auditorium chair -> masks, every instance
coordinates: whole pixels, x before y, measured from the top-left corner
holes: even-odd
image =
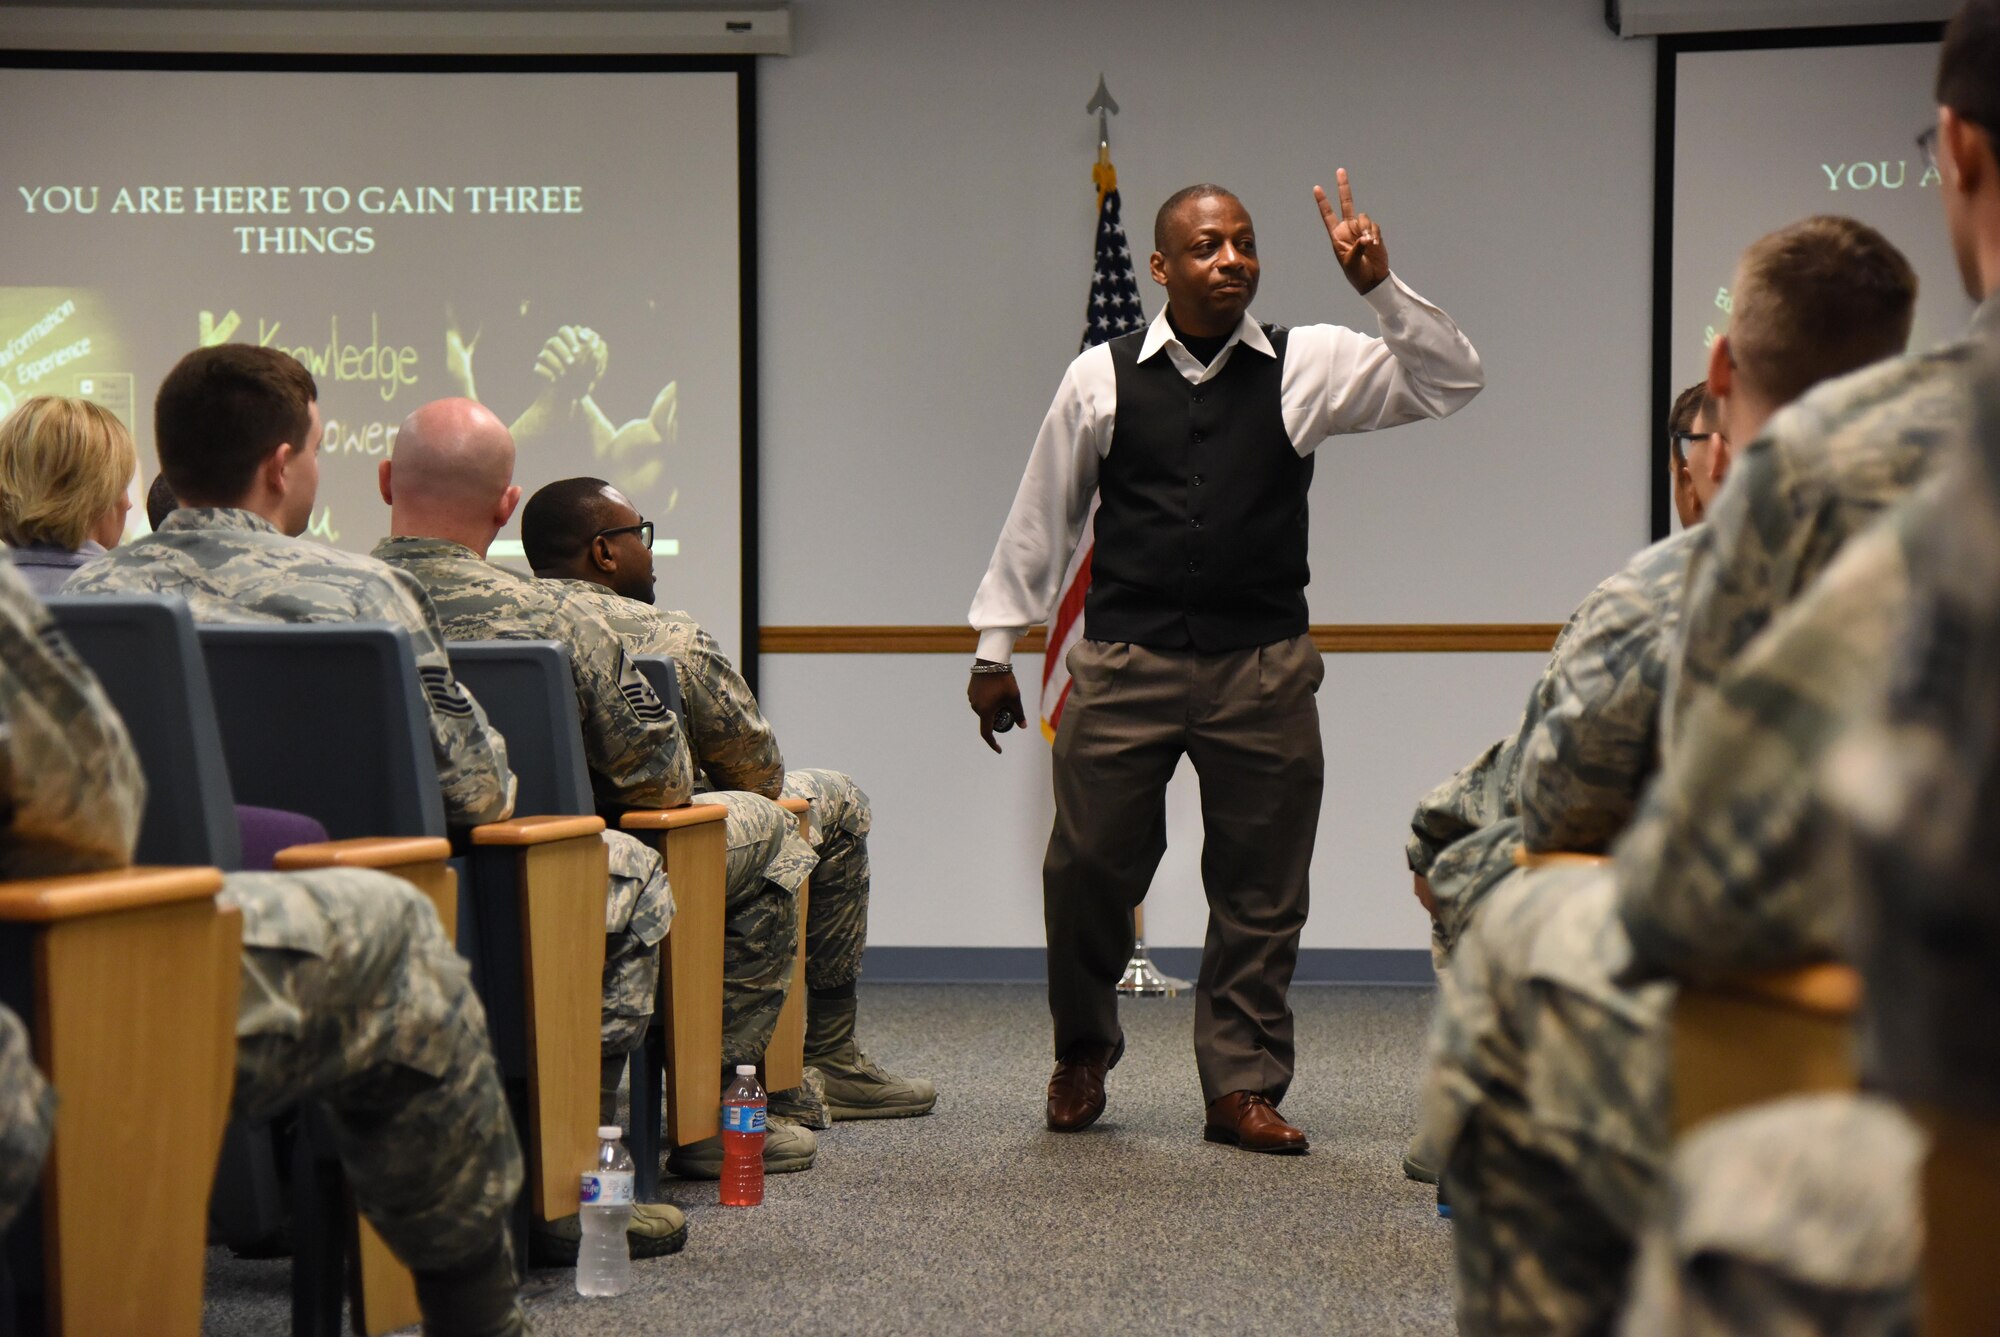
[[[803,1047],[806,1019],[807,992],[805,986],[806,937],[805,926],[810,891],[809,883],[800,887],[798,906],[799,930],[795,978],[799,986],[788,992],[766,1058],[766,1089],[783,1091],[803,1081]],[[655,692],[682,722],[684,737],[687,733],[683,694],[679,684],[677,668],[669,655],[640,655],[632,658]],[[776,802],[797,820],[802,838],[809,838],[809,802],[798,798],[780,798]]]
[[[470,964],[525,1154],[528,1175],[513,1223],[519,1257],[524,1258],[529,1218],[568,1215],[575,1201],[576,1177],[595,1153],[597,1058],[606,872],[602,821],[595,817],[524,817],[448,832],[411,641],[403,628],[377,624],[203,625],[198,630],[237,795],[319,818],[336,837],[367,830],[433,842],[454,852],[439,900],[453,911],[441,916]],[[363,1295],[402,1293],[408,1277],[383,1248],[363,1250],[358,1274]],[[406,1303],[371,1305],[362,1317],[369,1332],[416,1320],[412,1290]]]
[[[77,1337],[126,1332],[191,1337],[201,1332],[207,1205],[233,1086],[241,942],[240,913],[217,904],[223,874],[213,867],[133,867],[71,876],[0,882],[0,999],[20,1014],[32,1037],[35,1060],[57,1094],[56,1124],[41,1185],[6,1236],[7,1272],[17,1292],[13,1320],[18,1331]]]
[[[1670,1023],[1672,1122],[1676,1136],[1717,1115],[1787,1095],[1858,1089],[1852,1024],[1861,999],[1859,974],[1843,964],[1826,962],[1801,967],[1747,974],[1724,981],[1678,987]],[[1513,861],[1525,868],[1608,865],[1608,856],[1567,852],[1539,852],[1518,846]]]
[[[2000,1309],[2000,1285],[1993,1266],[1995,1234],[2000,1234],[2000,1119],[1917,1105],[1909,1111],[1926,1133],[1930,1144],[1921,1174],[1920,1197],[1925,1243],[1920,1267],[1921,1333],[1926,1337],[1983,1337],[1993,1332]]]
[[[136,858],[147,865],[209,864],[230,872],[245,869],[239,813],[202,651],[185,604],[174,596],[54,597],[47,605],[70,643],[98,679],[126,725],[149,781]],[[224,1136],[209,1209],[213,1233],[238,1247],[262,1245],[292,1230],[294,1331],[337,1332],[349,1258],[356,1264],[355,1312],[380,1332],[415,1319],[414,1294],[407,1275],[346,1201],[344,1177],[316,1111],[309,1105],[281,1120],[294,1129],[289,1224],[278,1169],[279,1147],[272,1125],[231,1121]],[[403,877],[428,892],[448,925],[455,913],[448,843],[440,838],[356,838],[328,841],[319,822],[307,822],[321,839],[276,850],[262,865],[297,870],[334,866],[375,868]]]
[[[725,810],[717,805],[691,805],[669,810],[635,810],[621,814],[628,829],[664,832],[657,839],[677,907],[673,926],[663,946],[661,993],[654,1027],[630,1059],[631,1127],[627,1129],[642,1195],[657,1194],[662,1118],[659,1092],[664,1072],[670,1072],[664,1134],[681,1143],[712,1135],[719,1127]],[[451,642],[453,671],[483,704],[507,741],[521,787],[517,801],[522,811],[568,814],[595,812],[567,648],[552,641]]]

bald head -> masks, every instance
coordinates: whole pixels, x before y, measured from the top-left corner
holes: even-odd
[[[519,502],[520,490],[511,484],[516,450],[507,426],[486,407],[470,399],[454,398],[428,402],[405,419],[395,439],[393,457],[380,465],[380,492],[392,509],[391,531],[395,536],[443,538],[458,541],[483,554]]]

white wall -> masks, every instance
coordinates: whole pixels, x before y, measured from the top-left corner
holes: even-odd
[[[1320,453],[1313,532],[1315,622],[1556,621],[1646,538],[1652,44],[1612,39],[1593,0],[1510,5],[1451,0],[1396,5],[1020,0],[997,6],[920,0],[796,0],[796,55],[760,65],[763,620],[767,624],[959,623],[986,562],[1041,414],[1080,333],[1092,250],[1094,120],[1082,111],[1101,70],[1123,108],[1111,131],[1133,238],[1145,250],[1156,201],[1190,180],[1216,179],[1241,194],[1259,223],[1265,273],[1257,313],[1284,323],[1368,318],[1332,262],[1309,190],[1345,165],[1406,280],[1451,312],[1483,351],[1490,387],[1456,419],[1332,443]],[[766,656],[763,693],[793,762],[850,769],[877,800],[875,943],[1020,946],[1040,942],[1039,865],[1050,817],[1044,745],[1022,734],[996,759],[975,738],[959,656]],[[1536,668],[1534,655],[1333,656],[1321,704],[1330,771],[1307,946],[1423,946],[1398,851],[1415,797],[1513,724]],[[1173,796],[1173,847],[1150,909],[1154,941],[1191,946],[1201,939],[1194,796],[1184,779]]]

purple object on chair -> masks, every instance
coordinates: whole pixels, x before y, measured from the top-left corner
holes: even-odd
[[[240,832],[243,871],[271,871],[276,852],[293,845],[324,842],[329,838],[326,829],[317,821],[308,816],[283,810],[243,805],[235,805]]]

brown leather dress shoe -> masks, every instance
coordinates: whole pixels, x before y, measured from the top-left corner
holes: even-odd
[[[1047,1127],[1057,1132],[1078,1132],[1087,1128],[1099,1118],[1105,1108],[1105,1078],[1123,1054],[1124,1042],[1122,1038],[1114,1046],[1082,1045],[1074,1047],[1058,1060],[1047,1090]]]
[[[1286,1121],[1267,1098],[1258,1093],[1239,1091],[1223,1095],[1208,1106],[1204,1136],[1207,1141],[1232,1145],[1248,1151],[1277,1154],[1302,1154],[1308,1150],[1308,1139],[1302,1131]]]

